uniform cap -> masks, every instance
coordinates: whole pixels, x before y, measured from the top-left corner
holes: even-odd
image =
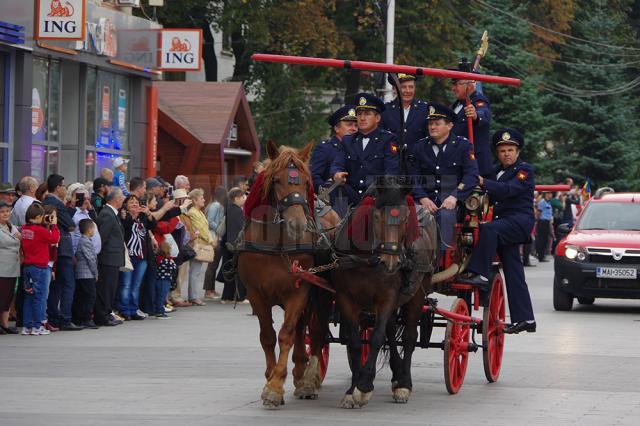
[[[442,104],[436,103],[430,103],[428,110],[427,120],[436,120],[443,119],[452,122],[456,122],[456,116],[453,110],[447,106]]]
[[[516,146],[520,149],[522,149],[524,145],[524,138],[522,134],[517,130],[512,128],[504,128],[495,132],[493,136],[493,143],[494,147],[498,147],[500,145],[505,145],[507,144]]]
[[[332,127],[336,125],[341,121],[357,121],[356,113],[354,105],[345,105],[333,113],[328,119],[328,124]]]
[[[367,93],[360,93],[356,95],[356,111],[361,110],[373,110],[380,114],[385,110],[384,102],[375,96]]]

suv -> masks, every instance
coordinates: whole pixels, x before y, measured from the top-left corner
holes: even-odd
[[[556,249],[554,267],[555,274],[554,278],[553,301],[555,310],[564,311],[572,310],[574,296],[582,304],[593,304],[596,298],[640,298],[640,227],[640,193],[608,193],[601,196],[596,195],[585,206],[572,230],[566,225],[560,225],[559,230],[568,234],[559,243]]]

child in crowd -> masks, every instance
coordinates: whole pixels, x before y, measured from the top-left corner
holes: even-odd
[[[33,203],[27,210],[25,217],[26,224],[22,228],[22,250],[24,255],[23,266],[23,284],[25,295],[23,313],[23,335],[46,335],[51,332],[42,326],[46,304],[46,296],[51,276],[49,265],[51,245],[59,243],[60,233],[57,227],[57,215],[46,215],[43,206],[38,203]]]
[[[171,257],[171,244],[164,242],[159,245],[157,260],[157,272],[155,286],[154,302],[155,308],[155,316],[159,319],[171,319],[165,312],[164,306],[170,290],[172,280],[175,274],[177,274],[177,265]]]
[[[96,298],[96,283],[98,276],[97,254],[92,239],[96,231],[96,227],[94,223],[91,219],[82,219],[79,223],[79,229],[81,234],[75,254],[76,258],[75,276],[76,280],[76,285],[73,306],[73,322],[86,328],[97,329],[98,327],[92,319],[92,314]]]
[[[49,256],[48,269],[49,275],[47,279],[47,284],[44,296],[45,303],[43,307],[42,317],[43,319],[43,326],[48,330],[52,332],[60,331],[59,329],[48,322],[47,315],[47,306],[46,302],[48,298],[51,280],[55,279],[55,264],[57,260],[57,256],[58,242],[49,246]],[[57,221],[57,211],[55,205],[43,205],[45,216],[49,221],[55,217]]]

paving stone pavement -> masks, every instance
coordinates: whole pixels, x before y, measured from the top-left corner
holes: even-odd
[[[554,312],[552,305],[552,262],[526,269],[538,322],[538,333],[507,337],[502,373],[498,382],[489,385],[484,378],[481,353],[471,354],[465,384],[458,395],[447,395],[443,377],[443,352],[437,349],[416,350],[413,369],[414,391],[409,404],[399,406],[391,402],[389,368],[383,368],[376,379],[376,389],[369,405],[362,410],[339,410],[337,403],[348,386],[349,376],[344,347],[332,345],[329,369],[318,401],[295,400],[292,395],[293,385],[289,375],[285,407],[276,411],[263,410],[259,399],[264,380],[264,358],[258,342],[258,324],[247,305],[232,306],[209,302],[207,306],[180,309],[167,321],[148,319],[106,329],[56,333],[49,336],[0,336],[0,425],[226,425],[249,424],[274,425],[297,424],[319,425],[345,423],[359,425],[414,424],[531,425],[636,425],[640,423],[640,301],[597,300],[594,306],[579,306],[571,312]],[[450,307],[451,298],[439,297],[441,307]],[[282,318],[277,308],[276,323]]]

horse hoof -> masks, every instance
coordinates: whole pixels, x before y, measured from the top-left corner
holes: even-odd
[[[294,397],[301,399],[314,400],[318,398],[318,393],[316,388],[310,385],[306,384],[307,385],[302,385],[296,388],[294,392]]]
[[[363,392],[361,391],[356,387],[353,392],[353,398],[356,403],[361,407],[367,405],[370,400],[372,396],[373,392]]]
[[[401,404],[405,404],[407,403],[409,399],[412,391],[406,388],[396,388],[393,392],[393,398],[394,402]]]
[[[352,395],[348,394],[343,397],[343,398],[338,405],[340,407],[338,408],[351,409],[360,408],[360,404],[359,406],[354,400]]]
[[[284,395],[272,390],[265,386],[262,393],[261,398],[263,402],[263,406],[268,409],[276,409],[280,408],[280,406],[284,405],[284,400],[283,396]]]

